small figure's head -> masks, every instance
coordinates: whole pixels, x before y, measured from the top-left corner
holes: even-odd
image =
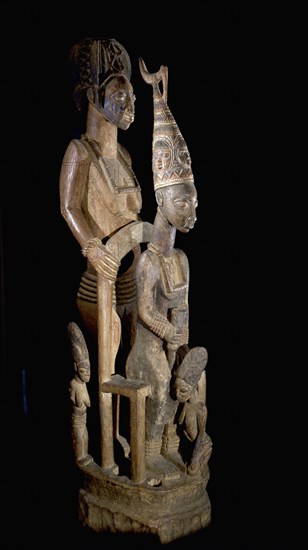
[[[204,347],[198,346],[187,352],[174,374],[174,383],[173,385],[176,398],[179,402],[184,402],[190,399],[193,394],[197,389],[202,374],[206,366],[208,359],[208,355],[207,351]]]
[[[126,130],[134,120],[135,108],[135,98],[130,80],[131,74],[131,65],[129,57],[124,47],[114,39],[107,39],[87,38],[76,44],[70,52],[70,58],[73,65],[73,72],[76,83],[74,97],[76,106],[80,111],[82,107],[82,101],[85,97],[107,120],[121,129]]]
[[[161,212],[171,225],[173,225],[179,232],[186,233],[193,228],[197,218],[196,213],[196,209],[198,205],[197,196],[197,192],[194,183],[189,181],[174,185],[170,185],[157,189],[155,193],[157,204]]]
[[[90,371],[90,363],[89,358],[85,358],[85,359],[78,361],[74,361],[74,368],[79,377],[82,382],[88,383],[90,379],[91,372]]]
[[[178,375],[174,380],[174,384],[175,398],[180,402],[185,402],[189,400],[195,390],[194,386],[191,385],[182,378],[181,379]]]
[[[86,383],[89,382],[91,373],[89,355],[88,350],[83,333],[75,322],[70,322],[68,325],[68,334],[71,344],[71,348],[73,361],[73,365],[76,372],[81,381]]]
[[[169,129],[166,125],[160,126],[157,123],[153,139],[152,167],[154,179],[154,188],[157,189],[169,185],[175,185],[184,181],[194,182],[191,166],[191,158],[185,141],[176,124],[169,122]]]
[[[168,138],[168,136],[164,136],[157,138],[153,147],[152,164],[153,174],[159,174],[164,173],[170,169],[172,161],[172,153],[173,151],[172,144]]]

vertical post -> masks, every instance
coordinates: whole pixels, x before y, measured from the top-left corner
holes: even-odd
[[[133,392],[130,398],[130,433],[131,459],[131,477],[134,482],[139,483],[143,482],[146,477],[145,450],[145,410],[146,396],[148,393],[148,387],[146,387]]]
[[[114,461],[114,440],[112,394],[102,390],[104,383],[109,381],[114,372],[115,358],[119,345],[120,337],[115,336],[115,332],[121,332],[121,322],[117,328],[112,323],[117,323],[119,319],[115,322],[116,313],[113,308],[114,282],[97,273],[97,295],[98,317],[98,372],[99,394],[99,408],[101,435],[101,463],[103,469],[113,469],[113,473],[118,473],[118,467]],[[153,227],[151,223],[136,221],[122,228],[109,239],[106,246],[118,262],[131,250],[141,242],[149,242]],[[136,411],[134,418],[136,418]]]
[[[97,293],[98,315],[98,373],[99,395],[99,409],[101,433],[101,463],[103,469],[109,469],[116,466],[114,460],[113,431],[113,421],[112,394],[103,392],[102,387],[103,382],[109,380],[111,376],[113,368],[112,340],[111,336],[112,332],[113,283],[113,282],[104,278],[101,274],[97,273]]]

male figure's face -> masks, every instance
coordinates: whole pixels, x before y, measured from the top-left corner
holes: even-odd
[[[197,219],[196,210],[198,204],[197,197],[197,192],[193,183],[189,182],[179,184],[166,186],[156,191],[156,200],[163,214],[172,225],[178,230],[183,233],[186,233],[193,228]]]

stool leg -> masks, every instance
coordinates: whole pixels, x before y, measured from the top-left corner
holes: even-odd
[[[139,483],[143,482],[146,477],[145,452],[145,404],[146,396],[141,392],[137,391],[130,399],[130,435],[131,457],[131,477],[134,482]]]

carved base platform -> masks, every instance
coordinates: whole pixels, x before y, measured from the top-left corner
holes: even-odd
[[[160,543],[165,544],[198,531],[209,525],[211,518],[211,505],[206,489],[208,477],[197,477],[182,475],[176,480],[163,481],[160,485],[154,486],[149,485],[146,481],[140,484],[133,483],[125,476],[119,476],[103,470],[94,462],[80,468],[83,479],[83,486],[79,491],[79,519],[83,525],[96,532],[151,534],[159,538]]]

